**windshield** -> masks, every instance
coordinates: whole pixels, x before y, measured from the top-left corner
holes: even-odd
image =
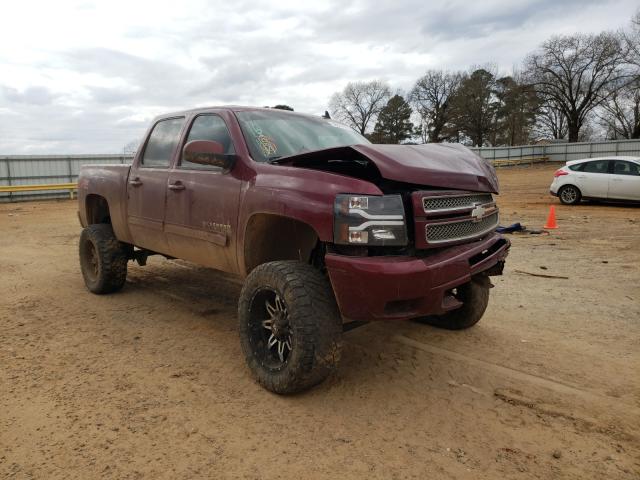
[[[254,111],[242,111],[236,113],[251,154],[254,160],[262,162],[268,161],[305,152],[335,147],[370,143],[367,139],[348,127],[333,120],[271,110],[258,110]]]

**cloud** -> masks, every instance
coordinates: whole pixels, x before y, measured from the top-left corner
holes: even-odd
[[[179,4],[165,0],[135,2],[120,0],[107,2],[64,0],[50,4],[25,0],[4,11],[0,40],[0,154],[23,153],[98,153],[119,152],[125,144],[142,136],[150,120],[159,113],[206,105],[225,104],[274,105],[282,102],[304,112],[323,114],[332,93],[342,89],[348,81],[378,79],[387,80],[393,89],[409,90],[414,82],[427,68],[465,69],[472,65],[492,63],[505,74],[551,34],[614,29],[626,24],[636,7],[634,0],[521,0],[490,0],[472,3],[461,0],[398,0],[383,2],[331,0],[322,2],[300,2],[296,0],[245,0],[227,1],[187,0]],[[37,7],[39,16],[31,15]]]
[[[52,103],[56,97],[48,88],[41,86],[30,86],[21,91],[15,88],[4,86],[0,87],[0,95],[7,103],[17,105],[21,104],[26,105],[47,105]]]

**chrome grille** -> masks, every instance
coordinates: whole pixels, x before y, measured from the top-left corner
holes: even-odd
[[[425,212],[434,212],[450,210],[455,210],[467,208],[473,208],[475,204],[484,204],[493,202],[492,194],[468,194],[470,195],[448,196],[444,196],[424,197],[422,200]]]
[[[462,240],[476,237],[494,230],[498,226],[499,220],[497,211],[477,221],[469,219],[453,222],[437,224],[427,224],[426,229],[426,239],[428,243],[441,243]]]

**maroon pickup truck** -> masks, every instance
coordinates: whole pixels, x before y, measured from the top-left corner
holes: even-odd
[[[481,318],[489,301],[490,276],[501,274],[510,243],[495,232],[499,214],[492,195],[499,191],[494,168],[465,147],[452,144],[406,145],[374,145],[348,127],[329,119],[278,110],[241,107],[214,107],[175,113],[155,118],[131,165],[95,165],[82,167],[79,179],[79,215],[82,226],[79,249],[81,269],[88,290],[101,295],[124,287],[129,259],[144,265],[149,254],[181,259],[245,277],[238,308],[240,341],[249,369],[261,385],[276,393],[292,393],[321,382],[338,364],[343,331],[368,321],[421,318],[428,323],[451,329],[469,328]]]

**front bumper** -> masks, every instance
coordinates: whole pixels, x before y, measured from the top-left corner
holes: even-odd
[[[358,257],[330,254],[326,254],[325,261],[334,292],[343,317],[350,320],[394,320],[441,314],[460,306],[460,302],[450,294],[450,290],[469,281],[472,276],[490,269],[492,274],[500,272],[511,243],[498,234],[494,233],[478,241],[445,249],[423,258],[398,256]]]

